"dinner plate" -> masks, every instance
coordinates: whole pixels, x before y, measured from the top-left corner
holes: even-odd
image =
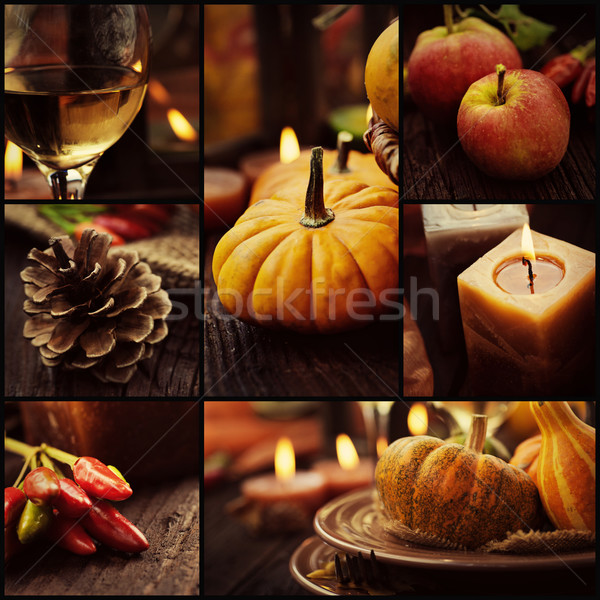
[[[452,550],[425,546],[402,540],[384,531],[382,516],[376,505],[376,492],[374,488],[367,488],[336,497],[320,509],[314,517],[314,528],[319,537],[330,546],[355,555],[359,552],[368,557],[372,548],[375,552],[377,559],[395,565],[434,569],[460,570],[466,568],[478,570],[539,570],[556,569],[562,567],[589,567],[595,565],[595,551],[560,553],[541,555],[518,555],[479,553],[472,551]]]

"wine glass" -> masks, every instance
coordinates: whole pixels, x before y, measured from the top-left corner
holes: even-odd
[[[147,14],[143,5],[76,5],[5,5],[5,136],[21,148],[37,165],[48,181],[55,200],[82,199],[88,178],[100,156],[124,134],[141,107],[148,82],[151,33]]]
[[[487,424],[487,436],[491,437],[516,409],[518,405],[518,401],[433,401],[433,405],[441,407],[447,411],[455,421],[462,432],[468,432],[470,428],[473,414],[478,414],[487,415],[488,419]]]
[[[390,410],[395,401],[357,401],[362,411],[367,437],[367,443],[369,455],[376,461],[388,444]]]

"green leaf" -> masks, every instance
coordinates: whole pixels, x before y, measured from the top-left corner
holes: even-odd
[[[519,50],[524,51],[528,50],[536,46],[543,45],[551,34],[557,29],[554,26],[541,22],[522,13],[518,5],[502,5],[496,14],[496,18],[502,23],[511,38]]]

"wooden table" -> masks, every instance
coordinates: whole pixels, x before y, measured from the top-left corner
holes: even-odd
[[[204,280],[205,290],[204,353],[204,396],[399,396],[399,350],[400,330],[398,321],[384,321],[370,325],[363,329],[342,334],[317,336],[273,331],[249,325],[231,317],[224,309],[218,298],[211,268],[213,252],[220,235],[210,235],[205,241]]]
[[[434,377],[434,396],[462,395],[465,391],[464,386],[467,372],[466,354],[458,352],[444,354],[441,349],[436,324],[433,319],[431,297],[427,294],[415,296],[417,289],[421,289],[433,287],[430,275],[426,256],[409,255],[404,257],[404,286],[407,299],[417,298],[416,304],[411,305],[411,310],[417,317],[417,322],[425,343],[427,353],[433,369]],[[594,252],[596,245],[596,207],[592,204],[568,204],[558,205],[536,204],[530,216],[530,225],[533,230],[565,241],[590,251]]]
[[[199,320],[194,311],[194,300],[189,296],[172,296],[172,300],[183,303],[187,306],[187,317],[168,321],[169,336],[155,348],[153,357],[139,364],[138,370],[128,384],[103,383],[84,371],[64,371],[43,366],[38,352],[22,334],[26,315],[23,311],[24,292],[19,274],[28,264],[27,254],[32,247],[46,248],[21,232],[8,227],[5,233],[5,395],[11,397],[43,397],[132,396],[199,396]]]

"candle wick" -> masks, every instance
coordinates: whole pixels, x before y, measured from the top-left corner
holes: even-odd
[[[527,259],[524,257],[522,257],[522,264],[525,265],[527,264],[528,268],[528,274],[529,282],[530,282],[527,287],[530,288],[532,295],[534,292],[534,283],[533,281],[536,276],[533,272],[532,267],[531,261]]]

